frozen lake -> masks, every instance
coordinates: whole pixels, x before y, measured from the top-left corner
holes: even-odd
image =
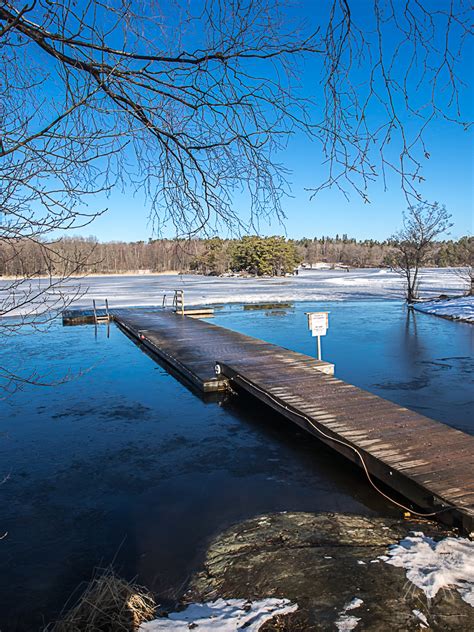
[[[63,328],[57,319],[47,333],[33,332],[8,339],[0,350],[0,365],[14,362],[19,371],[37,370],[51,380],[70,373],[75,379],[56,387],[28,387],[0,403],[1,428],[0,459],[6,480],[2,487],[2,532],[9,532],[1,544],[5,571],[0,582],[0,628],[20,630],[38,629],[43,619],[50,620],[81,581],[90,579],[94,568],[113,563],[118,573],[151,587],[161,604],[170,605],[182,594],[191,573],[199,567],[211,538],[236,521],[275,511],[334,511],[368,515],[399,516],[399,512],[371,490],[361,472],[291,424],[250,399],[229,397],[218,403],[201,399],[172,377],[114,327],[99,326],[96,338],[93,326]],[[401,301],[373,299],[369,300],[292,302],[287,308],[252,310],[234,303],[216,311],[215,323],[312,355],[316,343],[307,330],[304,311],[330,310],[330,329],[323,343],[323,358],[336,363],[336,376],[472,434],[472,382],[473,326],[406,311]]]
[[[297,276],[276,278],[228,278],[173,274],[160,275],[87,277],[82,279],[71,279],[48,292],[47,303],[53,308],[62,306],[62,297],[77,297],[73,305],[91,307],[93,298],[101,305],[106,297],[113,307],[162,305],[163,294],[167,294],[170,305],[174,289],[183,289],[185,294],[185,303],[189,305],[226,303],[363,299],[378,298],[402,299],[404,295],[402,277],[386,269],[358,269],[347,272],[335,270],[326,271],[302,270]],[[461,279],[452,268],[424,269],[420,274],[421,296],[437,296],[442,293],[450,295],[461,293],[463,289]],[[33,280],[27,285],[35,292],[46,286],[44,280]],[[8,281],[0,281],[0,296]],[[16,315],[20,310],[13,307],[9,315]],[[43,309],[42,296],[36,307]],[[21,299],[21,290],[16,297],[17,304]]]

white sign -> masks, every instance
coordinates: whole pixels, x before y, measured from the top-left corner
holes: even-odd
[[[328,327],[328,312],[314,312],[307,314],[308,318],[308,326],[312,333],[312,336],[322,336],[326,335]]]

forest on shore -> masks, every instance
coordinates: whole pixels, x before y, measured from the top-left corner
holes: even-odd
[[[192,272],[210,275],[217,275],[230,272],[240,272],[259,275],[279,275],[293,272],[299,265],[313,266],[318,263],[337,264],[357,268],[389,266],[393,250],[390,240],[356,240],[345,235],[294,240],[279,236],[269,237],[246,236],[241,239],[223,239],[219,238],[182,240],[164,239],[130,242],[99,242],[96,238],[68,237],[52,242],[40,244],[29,240],[0,240],[0,276],[35,276],[77,274],[153,273],[171,271]],[[438,241],[433,244],[426,265],[436,267],[459,266],[470,265],[474,244],[474,238],[466,236],[456,240]]]

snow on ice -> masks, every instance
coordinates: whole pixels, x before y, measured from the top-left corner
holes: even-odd
[[[418,311],[468,322],[474,323],[474,296],[468,296],[450,299],[444,299],[433,301],[429,301],[415,304],[414,308]]]
[[[230,303],[245,303],[386,298],[403,300],[404,296],[403,279],[396,273],[386,269],[355,269],[348,272],[337,270],[301,270],[298,276],[271,278],[246,278],[238,277],[228,278],[173,274],[126,276],[95,276],[66,280],[55,292],[72,298],[79,294],[73,307],[90,307],[95,298],[101,306],[107,297],[112,307],[143,306],[162,305],[163,294],[167,295],[168,304],[171,305],[174,288],[184,290],[185,305]],[[461,280],[452,268],[426,269],[420,271],[420,285],[422,297],[436,296],[445,293],[453,295],[462,293]],[[24,287],[25,291],[29,288],[36,290],[47,287],[48,280],[35,279],[27,282]],[[58,305],[58,297],[53,290],[48,290],[48,299],[52,309]],[[8,285],[8,281],[0,280],[0,294]],[[9,315],[16,315],[14,310]]]

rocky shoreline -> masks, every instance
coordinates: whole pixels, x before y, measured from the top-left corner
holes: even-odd
[[[245,598],[251,601],[272,597],[285,598],[298,605],[297,611],[283,616],[277,616],[262,626],[260,630],[284,632],[361,629],[374,631],[418,630],[427,624],[431,630],[455,630],[459,632],[471,630],[473,610],[454,590],[440,590],[433,599],[428,599],[422,590],[407,580],[404,569],[387,564],[380,559],[391,545],[403,538],[412,530],[423,531],[438,539],[450,533],[432,522],[402,521],[342,514],[279,513],[263,516],[235,525],[216,538],[209,548],[203,570],[194,577],[184,599],[186,603],[207,602],[220,598]]]

